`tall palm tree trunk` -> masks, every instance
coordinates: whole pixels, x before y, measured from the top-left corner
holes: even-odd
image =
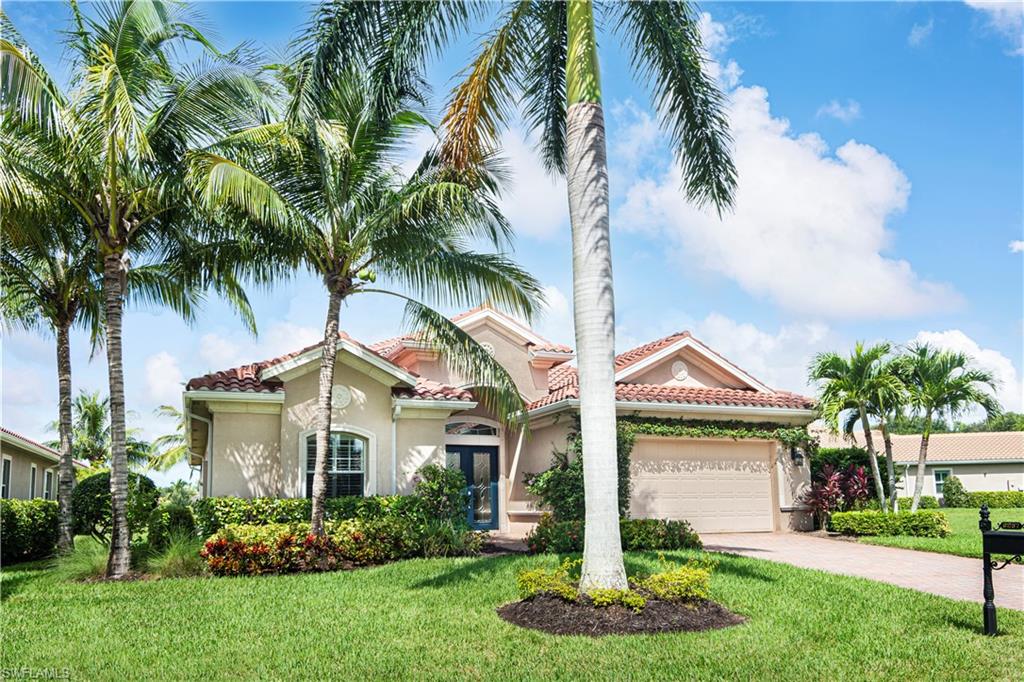
[[[316,439],[316,456],[312,490],[311,534],[324,535],[324,525],[329,441],[331,421],[331,406],[338,337],[340,303],[343,297],[332,282],[328,280],[329,302],[325,326],[323,348],[320,371],[316,421],[317,426]]]
[[[601,101],[592,4],[586,0],[570,0],[568,7],[567,108],[567,182],[572,233],[574,316],[578,360],[585,499],[585,538],[580,588],[585,591],[595,588],[627,588],[622,552],[618,511],[614,361],[614,304],[609,219],[609,195],[604,121]]]
[[[896,476],[893,458],[892,440],[885,417],[880,419],[880,425],[887,462],[886,462],[890,506],[893,512],[899,512],[899,507],[898,496],[896,488]]]
[[[865,436],[865,442],[869,457],[872,473],[880,508],[883,512],[887,510],[886,498],[875,448],[869,422],[865,408],[863,406],[859,408],[860,417]]]
[[[62,322],[56,330],[57,342],[57,358],[59,401],[59,419],[60,458],[58,474],[58,491],[59,521],[58,550],[62,555],[72,551],[74,542],[71,503],[71,495],[75,481],[73,465],[72,444],[72,374],[69,333],[71,322]]]
[[[925,467],[932,423],[932,413],[928,412],[925,418],[925,424],[923,429],[915,478],[915,485],[911,508],[911,512],[916,512],[919,506],[924,483]]]
[[[108,365],[111,455],[110,485],[112,509],[112,525],[110,551],[107,567],[107,577],[118,578],[125,576],[130,570],[130,533],[126,514],[128,487],[128,467],[126,451],[124,381],[122,358],[122,321],[124,286],[124,273],[121,257],[116,253],[107,253],[104,258],[103,286],[105,301],[106,344]]]

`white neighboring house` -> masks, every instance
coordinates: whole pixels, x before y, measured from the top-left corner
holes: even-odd
[[[941,497],[944,481],[950,476],[958,477],[968,492],[991,491],[1024,490],[1024,432],[974,432],[970,433],[944,433],[932,434],[929,441],[922,495]],[[892,436],[894,461],[901,475],[902,496],[913,496],[921,438],[919,434]],[[850,440],[822,432],[819,437],[822,447],[843,447],[851,445]],[[880,453],[884,450],[881,433],[873,430],[873,442]],[[864,447],[863,432],[855,432],[856,445]]]

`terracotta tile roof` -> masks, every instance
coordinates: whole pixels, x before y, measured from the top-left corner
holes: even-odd
[[[620,401],[683,404],[762,407],[789,409],[810,409],[815,405],[812,399],[793,393],[782,391],[767,393],[750,389],[713,388],[621,383],[616,383],[616,400]],[[531,410],[565,400],[579,398],[578,377],[575,367],[561,366],[549,371],[549,394],[531,403],[527,408]]]
[[[400,350],[404,347],[404,343],[408,341],[412,341],[416,339],[416,334],[405,334],[376,342],[368,346],[369,349],[377,353],[386,359],[390,359],[397,355]]]
[[[392,392],[395,397],[405,399],[432,400],[449,400],[474,401],[474,396],[470,391],[440,383],[435,381],[419,377],[415,386],[411,388],[404,387],[394,388]]]
[[[1024,461],[1024,432],[975,432],[971,433],[939,433],[930,435],[927,462],[1008,461]],[[892,435],[894,461],[900,463],[917,463],[921,439],[920,434]],[[850,445],[849,441],[840,436],[823,432],[820,437],[821,445],[828,447],[841,447]],[[877,430],[872,432],[874,445],[880,452],[883,447],[881,433]],[[854,435],[857,445],[864,445],[863,431],[857,431]]]
[[[680,339],[692,336],[689,331],[683,331],[665,337],[649,343],[641,345],[617,355],[615,358],[615,366],[617,371],[624,369],[665,348],[673,344]]]
[[[275,393],[284,392],[284,383],[272,376],[266,380],[260,380],[260,373],[265,369],[303,354],[322,345],[321,342],[275,358],[212,373],[191,379],[186,385],[186,390],[193,391],[205,390],[262,393]],[[467,391],[422,378],[418,376],[416,386],[409,388],[402,387],[394,389],[394,396],[405,398],[427,400],[473,400],[472,394]],[[343,332],[339,332],[339,338],[351,342],[389,362],[391,361],[383,351],[387,349],[383,344],[393,342],[400,337],[369,346],[364,345]]]
[[[567,345],[551,342],[547,342],[543,344],[532,344],[530,346],[533,350],[545,352],[566,353],[573,353],[573,348]]]
[[[43,449],[55,457],[59,458],[61,453],[43,444],[28,438],[22,435],[12,431],[4,427],[0,426],[0,431],[13,439],[34,447]]]

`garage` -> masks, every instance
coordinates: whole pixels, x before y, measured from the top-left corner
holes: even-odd
[[[639,438],[635,443],[631,456],[632,491],[630,513],[635,518],[687,519],[697,532],[742,532],[774,530],[774,516],[771,456],[773,444],[766,441],[719,441],[661,438]]]

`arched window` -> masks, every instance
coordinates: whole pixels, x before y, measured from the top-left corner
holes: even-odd
[[[446,426],[446,434],[454,436],[498,436],[498,431],[496,427],[485,423],[468,421],[461,421],[449,422]]]
[[[364,492],[365,459],[366,445],[364,440],[354,435],[342,432],[331,432],[329,438],[328,457],[327,498],[347,496],[362,496]],[[311,499],[316,459],[316,433],[307,436],[306,497]]]

